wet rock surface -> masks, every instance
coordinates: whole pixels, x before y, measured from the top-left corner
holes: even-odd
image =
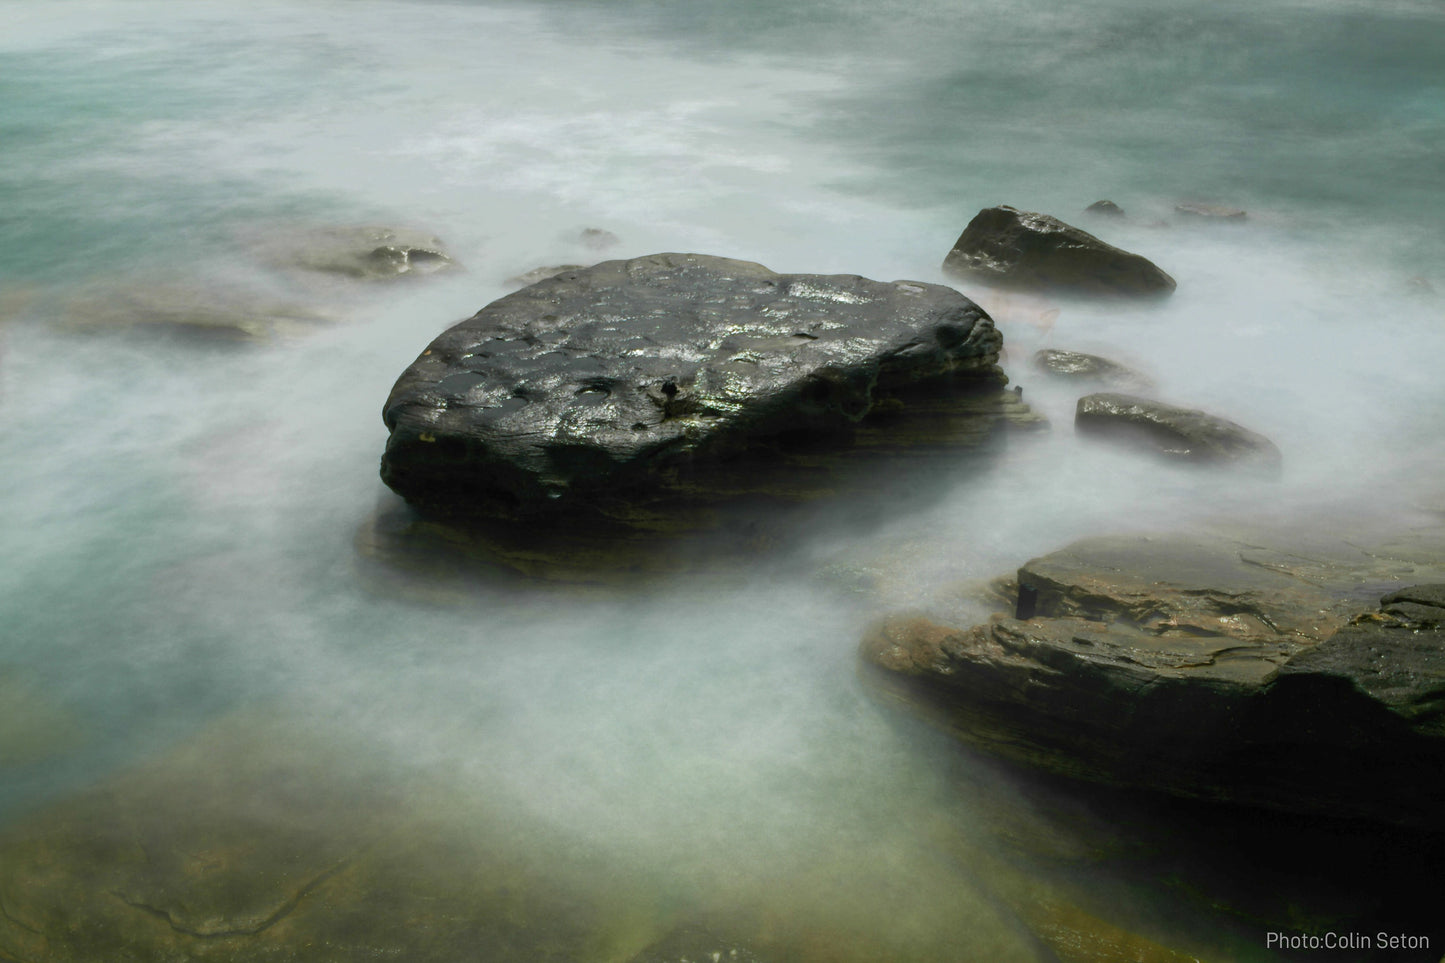
[[[996,363],[1002,339],[982,309],[949,288],[915,282],[880,283],[855,276],[781,275],[749,262],[689,254],[661,254],[563,273],[494,302],[437,338],[397,382],[383,410],[391,434],[382,463],[382,480],[425,513],[448,518],[513,519],[557,518],[580,508],[598,517],[633,518],[648,505],[668,501],[712,502],[810,481],[797,466],[829,457],[905,448],[921,434],[943,447],[970,447],[1000,424],[1003,410],[1019,410]]]
[[[1172,293],[1177,283],[1148,259],[1112,246],[1089,233],[1047,215],[1001,206],[982,210],[969,224],[943,261],[943,272],[955,277],[1003,286],[1075,295],[1116,297],[1158,297]]]
[[[1096,393],[1081,398],[1076,405],[1075,428],[1079,433],[1142,448],[1174,461],[1208,465],[1245,465],[1267,471],[1279,471],[1283,456],[1269,439],[1235,423],[1199,410],[1171,405],[1140,396],[1120,393]]]
[[[1088,384],[1099,384],[1128,391],[1145,391],[1153,389],[1153,381],[1146,376],[1124,365],[1101,356],[1082,352],[1050,348],[1040,350],[1033,355],[1033,365],[1037,370],[1059,379]]]
[[[1368,818],[1438,831],[1435,815],[1445,800],[1445,640],[1439,627],[1439,585],[1398,590],[1400,572],[1438,577],[1445,563],[1423,566],[1394,556],[1385,542],[1363,548],[1343,541],[1301,553],[1284,546],[1252,544],[1211,536],[1091,538],[1021,567],[1016,614],[964,629],[905,614],[885,621],[863,641],[862,655],[883,692],[916,707],[966,741],[1000,755],[1070,777],[1191,797],[1323,815]],[[1378,613],[1369,600],[1392,588]]]

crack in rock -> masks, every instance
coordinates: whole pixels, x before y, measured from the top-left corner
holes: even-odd
[[[38,936],[44,936],[41,930],[26,923],[11,913],[3,898],[0,898],[0,915],[17,927]]]
[[[328,880],[342,871],[350,864],[351,860],[345,859],[325,870],[302,886],[275,911],[252,926],[234,926],[229,928],[189,927],[177,920],[168,910],[129,898],[119,891],[112,891],[114,895],[127,905],[163,920],[176,932],[199,938],[210,939],[257,935],[274,925],[294,911],[304,898]]]

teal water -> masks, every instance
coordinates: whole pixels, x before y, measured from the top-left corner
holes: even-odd
[[[437,767],[531,815],[539,825],[709,893],[803,863],[815,852],[856,851],[857,890],[907,885],[927,844],[906,828],[926,813],[972,818],[955,751],[903,726],[858,688],[853,657],[863,626],[885,608],[930,604],[941,585],[995,576],[1083,534],[1166,526],[1227,509],[1278,512],[1341,499],[1402,517],[1439,493],[1445,274],[1445,12],[1435,3],[932,2],[729,4],[625,2],[441,3],[365,0],[254,4],[4,0],[0,44],[0,530],[1,690],[69,721],[35,728],[0,709],[0,821],[16,821],[237,711],[294,704],[368,738],[395,765]],[[885,519],[868,539],[821,531],[794,546],[785,568],[717,583],[684,580],[625,597],[570,598],[485,584],[465,606],[420,603],[378,591],[353,539],[385,494],[375,473],[385,436],[378,412],[392,381],[434,334],[505,292],[504,278],[539,265],[591,258],[577,232],[596,225],[622,239],[606,257],[684,250],[747,258],[776,269],[939,281],[942,256],[976,210],[999,202],[1054,213],[1154,259],[1181,282],[1167,306],[1140,311],[1021,298],[993,302],[1015,381],[1055,425],[930,506]],[[1286,454],[1286,478],[1276,486],[1140,470],[1131,460],[1075,445],[1067,429],[1073,398],[1028,372],[1027,356],[1043,345],[1102,351],[1145,368],[1167,398],[1220,413],[1271,436]],[[239,290],[312,303],[343,320],[304,338],[243,348],[76,330],[72,322],[129,285]],[[287,275],[264,262],[265,240],[306,225],[411,224],[441,235],[469,271],[421,284],[366,288]],[[1249,925],[1134,895],[1154,938],[1230,958],[1259,957]],[[984,958],[1014,937],[1008,924],[977,922],[974,947],[943,925],[935,958]],[[901,565],[891,601],[848,593],[830,573]],[[1188,224],[1170,213],[1180,200],[1247,207],[1246,224]],[[1122,224],[1085,222],[1079,211],[1106,196],[1130,212]]]

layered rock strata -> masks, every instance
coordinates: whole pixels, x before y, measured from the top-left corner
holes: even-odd
[[[965,629],[914,616],[891,617],[866,636],[862,649],[869,678],[973,745],[1056,773],[1103,783],[1304,813],[1361,818],[1436,830],[1445,792],[1445,598],[1438,584],[1388,592],[1378,610],[1360,596],[1377,596],[1394,578],[1389,559],[1345,546],[1291,566],[1272,564],[1278,552],[1222,538],[1174,537],[1090,539],[1020,568],[1016,613]]]

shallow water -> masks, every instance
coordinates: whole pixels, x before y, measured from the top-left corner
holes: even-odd
[[[1032,868],[990,869],[969,829],[1035,795],[871,701],[854,677],[861,628],[886,608],[930,604],[941,585],[991,578],[1083,534],[1156,527],[1243,509],[1271,514],[1342,501],[1409,520],[1439,495],[1445,264],[1445,14],[1433,3],[1270,2],[1254,4],[974,2],[752,4],[311,2],[249,4],[78,2],[0,3],[0,410],[3,647],[0,696],[26,710],[0,716],[0,821],[18,822],[221,719],[275,705],[361,737],[399,773],[421,770],[522,815],[533,833],[632,867],[701,912],[768,904],[778,918],[871,933],[885,958],[1025,959],[1039,947],[989,890],[991,877]],[[1121,308],[976,293],[1004,330],[1010,374],[1055,430],[1015,441],[936,500],[885,514],[866,536],[817,530],[756,574],[686,578],[601,597],[481,583],[460,603],[410,600],[383,590],[353,541],[380,501],[381,404],[393,380],[436,333],[506,291],[503,279],[539,265],[676,249],[745,258],[779,269],[939,281],[942,256],[976,210],[999,202],[1052,213],[1152,258],[1181,282],[1164,306]],[[1143,369],[1166,398],[1232,418],[1274,439],[1286,456],[1280,483],[1169,472],[1075,442],[1069,429],[1074,394],[1033,374],[1027,358],[1043,345],[1099,351]],[[1105,860],[1071,892],[1102,892],[1119,925],[1203,956],[1266,959],[1258,906],[1229,911],[1179,894],[1244,888],[1248,848],[1173,856],[1177,888]],[[243,347],[75,328],[78,301],[161,284],[304,301],[344,320],[300,337]],[[440,235],[469,271],[410,284],[364,286],[287,274],[265,264],[268,240],[304,225],[411,224]],[[1248,207],[1243,224],[1193,224],[1170,213],[1185,199]],[[1328,882],[1299,886],[1297,914],[1344,913]],[[888,599],[850,592],[847,572],[898,570]],[[1089,221],[1078,212],[1105,195],[1130,212],[1124,223]],[[589,225],[622,239],[600,256],[579,240]],[[900,894],[920,878],[934,885],[904,913]],[[964,856],[938,840],[956,830],[971,840]]]

